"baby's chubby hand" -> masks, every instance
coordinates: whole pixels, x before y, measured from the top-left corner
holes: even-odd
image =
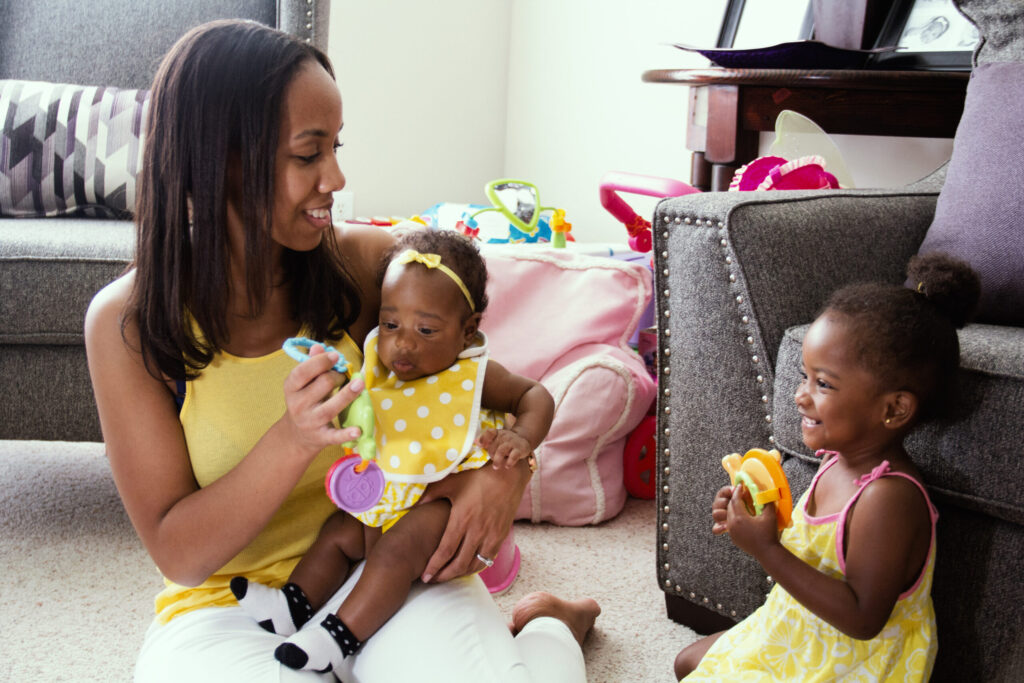
[[[528,440],[511,429],[503,429],[497,430],[492,428],[485,431],[476,441],[477,445],[488,451],[489,456],[493,464],[494,469],[510,468],[520,461],[528,457],[532,450],[531,446]]]

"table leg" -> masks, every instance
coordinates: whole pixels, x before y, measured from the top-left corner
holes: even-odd
[[[709,191],[712,187],[712,173],[713,165],[707,161],[703,152],[696,151],[692,153],[691,164],[691,178],[690,183],[695,187],[703,192]]]
[[[738,167],[730,164],[714,164],[711,168],[711,190],[716,192],[723,191],[727,191]]]

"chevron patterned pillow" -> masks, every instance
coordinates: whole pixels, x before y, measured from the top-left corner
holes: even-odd
[[[0,216],[21,216],[46,217],[68,215],[126,218],[131,216],[135,201],[135,179],[141,162],[144,124],[150,91],[0,79]]]

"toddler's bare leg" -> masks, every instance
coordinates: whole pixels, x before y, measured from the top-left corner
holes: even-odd
[[[704,656],[712,646],[726,631],[721,631],[716,633],[709,635],[696,641],[679,652],[675,658],[674,667],[674,671],[676,679],[681,679],[693,672],[698,666]]]

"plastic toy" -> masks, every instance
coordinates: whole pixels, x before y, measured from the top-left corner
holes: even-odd
[[[794,159],[790,161],[782,157],[772,156],[759,157],[737,170],[730,184],[729,191],[740,191],[755,190],[759,191],[776,190],[821,189],[838,189],[839,184],[835,176],[825,170],[825,160],[822,156],[812,155]]]
[[[510,222],[508,239],[489,238],[489,243],[550,241],[555,248],[565,248],[567,240],[573,239],[569,234],[572,224],[566,221],[564,210],[541,205],[539,191],[535,185],[526,181],[514,179],[500,179],[489,182],[485,187],[485,194],[493,205],[479,209],[471,213],[465,212],[456,225],[456,229],[470,236],[479,238],[479,224],[477,217],[484,213],[497,211]],[[541,215],[545,212],[551,212],[552,216],[549,222],[544,221]]]
[[[380,500],[384,492],[386,481],[382,470],[376,462],[375,420],[372,403],[368,390],[364,389],[350,405],[346,412],[342,427],[358,426],[361,431],[360,437],[342,444],[346,454],[330,467],[325,478],[325,487],[329,498],[340,508],[348,512],[357,513],[370,509]],[[291,357],[301,363],[309,355],[301,349],[309,349],[317,342],[304,338],[287,338],[282,348]],[[348,373],[348,362],[339,352],[340,359],[333,369],[342,373]],[[360,375],[356,373],[351,375],[350,381],[356,380]],[[325,346],[328,351],[337,351],[331,347]]]
[[[824,166],[837,180],[841,188],[852,188],[856,186],[838,148],[828,134],[809,118],[791,110],[783,110],[776,119],[775,126],[776,137],[768,150],[768,155],[792,159],[815,155],[825,160]]]
[[[655,464],[657,419],[652,415],[647,415],[630,434],[623,452],[623,472],[624,486],[630,495],[643,499],[654,499],[656,491],[656,479]]]
[[[343,355],[331,346],[302,337],[287,338],[282,347],[286,354],[298,362],[301,362],[308,358],[308,350],[315,344],[320,344],[326,352],[334,352],[339,354],[339,360],[333,367],[334,371],[344,374],[348,371],[348,366],[347,361]]]
[[[751,514],[759,515],[767,503],[774,502],[779,531],[792,525],[792,499],[788,480],[781,466],[781,457],[779,451],[775,449],[768,451],[757,448],[748,450],[742,457],[737,452],[722,458],[722,465],[729,474],[732,486],[741,482],[751,495],[751,503],[747,507]]]
[[[628,243],[631,249],[638,252],[650,252],[652,247],[651,223],[639,215],[617,193],[623,192],[656,197],[672,197],[699,192],[698,189],[682,181],[659,177],[612,171],[603,176],[600,185],[600,199],[602,206],[625,226],[629,235]]]
[[[850,188],[854,185],[837,147],[828,135],[810,119],[793,111],[785,110],[778,115],[775,127],[776,137],[770,148],[770,155],[756,159],[737,171],[730,186],[729,190],[768,190]],[[634,211],[617,193],[622,192],[665,198],[700,192],[696,188],[682,181],[659,177],[612,171],[605,174],[600,183],[601,205],[625,226],[629,235],[629,248],[641,253],[650,251],[652,246],[651,223]]]
[[[508,590],[516,578],[521,565],[521,555],[520,550],[515,542],[513,528],[508,533],[493,560],[493,564],[480,572],[480,576],[488,590],[492,594],[501,594]]]

